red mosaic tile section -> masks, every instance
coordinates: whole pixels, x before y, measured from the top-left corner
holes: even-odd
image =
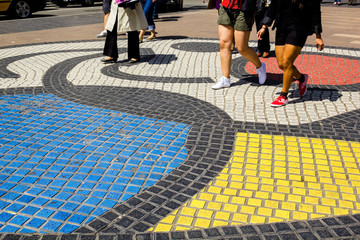
[[[302,54],[298,56],[295,62],[295,66],[297,67],[300,72],[309,74],[309,83],[317,85],[349,85],[353,84],[360,83],[360,60],[343,58],[339,57],[319,55]],[[266,64],[268,75],[268,79],[276,80],[282,82],[282,71],[278,68],[276,59],[275,57],[271,57],[260,60]],[[246,71],[251,74],[255,74],[256,73],[254,65],[248,62],[245,67]]]

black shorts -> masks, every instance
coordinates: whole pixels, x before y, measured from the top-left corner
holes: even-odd
[[[111,4],[111,0],[103,0],[103,11],[105,14],[110,12]]]
[[[300,34],[294,30],[290,31],[282,30],[277,30],[276,33],[275,41],[275,45],[281,45],[290,44],[296,46],[302,47],[304,46],[307,39],[307,35],[303,34]]]

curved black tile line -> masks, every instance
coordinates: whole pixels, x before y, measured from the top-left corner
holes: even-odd
[[[219,43],[211,43],[201,42],[197,42],[193,41],[195,42],[178,43],[172,44],[170,47],[178,50],[190,52],[219,52],[220,50],[220,48]]]
[[[200,239],[224,240],[237,239],[258,240],[256,239],[295,240],[307,240],[340,239],[359,239],[360,235],[360,214],[355,215],[334,217],[307,221],[285,222],[269,224],[246,225],[228,226],[204,229],[184,231],[153,233],[128,233],[122,234],[101,232],[96,234],[90,233],[58,234],[34,234],[30,235],[10,234],[0,234],[0,239],[5,240],[98,240],[96,239],[105,240],[159,240]]]
[[[101,70],[102,74],[110,77],[126,79],[131,80],[151,82],[175,83],[211,83],[215,82],[209,77],[197,78],[188,78],[168,77],[164,77],[144,76],[146,75],[141,76],[127,73],[119,71],[119,64],[113,64],[105,67]],[[167,64],[172,61],[176,61],[176,55],[155,55],[152,49],[146,48],[141,48],[140,50],[141,58],[141,62],[147,62],[150,64]],[[120,63],[129,67],[130,63]]]
[[[72,50],[62,50],[43,52],[20,55],[17,56],[0,59],[0,78],[18,78],[21,76],[15,73],[14,73],[7,69],[7,66],[12,63],[19,60],[24,59],[31,57],[38,56],[36,55],[54,54],[58,53],[75,52],[87,52],[102,51],[102,49],[74,49]],[[121,49],[119,49],[120,52],[124,52],[127,50]],[[96,56],[100,56],[99,54]]]
[[[8,234],[0,235],[4,239],[62,239],[111,239],[195,239],[224,239],[234,237],[243,237],[247,239],[255,239],[259,237],[271,239],[287,238],[296,239],[321,239],[327,236],[332,238],[347,237],[355,237],[360,235],[360,215],[353,215],[298,222],[225,227],[198,230],[163,233],[141,233],[167,215],[196,193],[217,175],[227,163],[232,152],[234,136],[238,131],[247,132],[255,132],[263,134],[282,134],[308,137],[314,133],[315,137],[331,137],[323,132],[313,132],[312,126],[317,124],[321,127],[328,126],[332,134],[342,129],[349,131],[359,131],[358,117],[360,111],[355,111],[307,125],[297,127],[283,125],[233,122],[228,115],[210,104],[187,96],[153,90],[148,90],[131,88],[84,86],[75,86],[66,81],[66,75],[72,68],[74,64],[93,56],[84,56],[62,62],[49,69],[44,77],[44,88],[24,88],[19,92],[32,93],[39,93],[47,91],[60,97],[83,104],[123,111],[136,114],[186,123],[192,125],[187,142],[187,146],[190,154],[185,163],[151,188],[121,204],[117,205],[113,210],[104,214],[73,234],[55,234],[51,235],[41,234],[30,235]],[[121,105],[113,106],[108,104],[108,96],[119,96],[124,100],[128,96],[132,99],[141,99],[155,93],[160,94],[161,98],[156,98],[156,105],[162,98],[166,99],[157,105],[160,109],[145,110],[153,106],[140,101],[140,105],[131,107]],[[178,111],[178,109],[171,110],[164,115],[161,109],[168,110],[169,105],[161,105],[175,100],[177,108],[185,103],[190,107]],[[343,125],[343,119],[353,122],[353,130]],[[20,89],[8,89],[2,94],[17,94]],[[340,139],[348,140],[348,133]],[[99,97],[98,101],[94,102],[94,95]],[[216,149],[220,149],[219,153]]]
[[[129,74],[119,71],[119,64],[112,64],[102,68],[101,72],[105,75],[116,78],[121,78],[131,80],[154,82],[179,83],[210,83],[214,82],[211,78],[207,77],[201,78],[183,78],[161,77],[142,76],[140,79],[138,75]],[[93,52],[102,51],[102,49],[76,49],[72,50],[62,50],[45,52],[29,54],[22,55],[0,59],[0,78],[17,78],[21,77],[18,74],[14,73],[7,69],[8,65],[16,61],[39,55],[72,52]],[[149,62],[153,59],[156,58],[154,62],[149,64],[166,64],[177,59],[174,55],[156,55],[151,49],[145,48],[141,48],[140,50],[142,62]],[[119,48],[119,54],[127,52],[127,49],[123,48]],[[120,64],[129,66],[129,63],[125,62]],[[95,57],[101,56],[98,53]]]
[[[18,88],[13,88],[1,89],[0,92],[0,96],[9,95],[29,94],[30,94],[34,95],[46,93],[46,90],[42,87],[20,87]]]

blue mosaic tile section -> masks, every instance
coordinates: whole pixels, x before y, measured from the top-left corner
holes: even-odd
[[[46,94],[33,95],[0,96],[0,232],[35,233],[69,233],[120,203],[150,186],[181,164],[188,155],[184,145],[190,127],[188,125],[131,115],[124,113],[77,104]]]

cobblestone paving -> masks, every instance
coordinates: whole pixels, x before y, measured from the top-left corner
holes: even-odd
[[[88,10],[86,14],[67,16],[48,17],[42,18],[32,18],[31,22],[17,21],[2,21],[1,25],[0,34],[20,33],[23,32],[49,29],[65,27],[79,26],[83,25],[101,23],[103,14],[99,8],[98,10]]]
[[[234,52],[231,88],[215,91],[210,88],[220,74],[218,41],[210,39],[164,39],[141,44],[142,61],[135,65],[126,63],[126,41],[119,40],[119,63],[110,65],[100,63],[103,41],[83,41],[25,45],[0,49],[0,129],[0,239],[242,239],[353,239],[360,236],[360,104],[359,49],[326,48],[322,53],[311,47],[305,47],[297,61],[300,70],[309,74],[309,88],[306,97],[299,98],[296,82],[292,84],[289,104],[281,108],[271,108],[269,104],[281,89],[281,72],[277,70],[275,56],[265,60],[268,70],[268,81],[263,85],[258,85],[254,67]]]

